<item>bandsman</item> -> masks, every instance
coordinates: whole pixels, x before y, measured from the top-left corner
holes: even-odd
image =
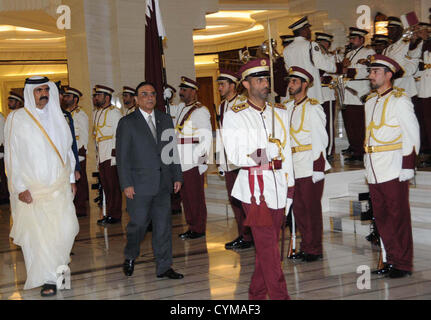
[[[365,37],[369,32],[355,27],[349,27],[349,43],[350,51],[345,52],[344,58],[342,62],[337,64],[337,74],[343,74],[345,78],[344,91],[344,105],[342,109],[342,114],[345,128],[349,144],[349,149],[350,156],[344,160],[351,163],[358,162],[362,162],[364,153],[363,146],[365,128],[364,127],[364,102],[370,91],[370,87],[368,77],[368,66],[370,57],[375,54],[375,50],[365,47]]]
[[[298,66],[308,71],[313,77],[315,79],[314,86],[309,89],[308,96],[311,98],[317,99],[319,103],[323,103],[323,99],[319,73],[319,69],[328,72],[333,73],[336,71],[335,60],[334,56],[328,59],[322,51],[321,47],[315,42],[311,40],[311,25],[308,21],[308,17],[304,17],[288,27],[292,30],[295,37],[293,42],[284,49],[283,54],[287,71],[292,66]]]
[[[431,38],[429,38],[430,33],[429,33],[428,29],[431,25],[427,23],[420,23],[419,25],[421,29],[418,33],[418,36],[423,42],[421,46],[421,53],[416,82],[418,94],[416,103],[422,111],[422,119],[417,118],[421,126],[422,124],[421,133],[421,144],[427,144],[423,149],[429,152],[431,148],[431,71]],[[430,161],[426,161],[421,165],[427,166],[431,165]]]
[[[319,70],[321,79],[322,91],[322,98],[323,96],[322,106],[326,116],[326,129],[329,141],[328,146],[326,152],[328,159],[332,159],[335,152],[335,112],[336,108],[335,94],[333,86],[333,76],[323,70]],[[330,48],[333,40],[333,35],[321,32],[315,32],[315,40],[320,46],[322,50],[324,55],[331,59],[334,57],[334,54],[330,52]]]

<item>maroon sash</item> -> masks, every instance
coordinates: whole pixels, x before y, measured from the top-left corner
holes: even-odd
[[[264,190],[263,170],[271,170],[276,167],[278,167],[278,164],[274,165],[270,162],[259,166],[242,168],[248,171],[249,184],[251,196],[251,204],[250,208],[243,225],[257,227],[271,226],[273,223],[271,212],[266,203],[265,198],[263,194]],[[257,177],[260,193],[260,203],[261,204],[257,205],[255,195],[254,197],[255,176]]]

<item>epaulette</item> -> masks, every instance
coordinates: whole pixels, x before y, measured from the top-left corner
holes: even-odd
[[[397,98],[399,98],[403,96],[406,96],[405,89],[397,87],[394,87],[394,91],[393,95]]]
[[[113,105],[112,104],[109,108],[109,110],[112,110],[117,107]]]
[[[287,109],[285,105],[280,103],[276,103],[275,102],[274,107],[277,108],[285,110]]]
[[[242,104],[238,104],[232,107],[232,111],[234,111],[236,113],[243,110],[247,109],[250,106],[246,103],[240,103]]]
[[[313,98],[309,98],[308,101],[311,105],[318,105],[319,103],[319,101],[318,100]]]
[[[377,94],[376,92],[372,92],[374,93],[369,94],[366,99],[366,101],[367,101],[372,98],[378,95]]]

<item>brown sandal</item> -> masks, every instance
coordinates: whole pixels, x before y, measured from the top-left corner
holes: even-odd
[[[44,297],[52,296],[56,295],[57,287],[55,284],[44,284],[41,290],[41,296]]]

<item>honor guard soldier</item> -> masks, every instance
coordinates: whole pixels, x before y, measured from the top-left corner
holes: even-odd
[[[374,50],[377,54],[381,54],[385,48],[389,45],[389,39],[387,35],[379,34],[375,34],[371,40],[371,45]]]
[[[272,105],[266,101],[270,90],[269,71],[269,59],[257,59],[249,62],[241,67],[239,71],[241,75],[243,85],[248,92],[248,100],[240,101],[229,111],[224,115],[222,136],[228,160],[237,166],[241,168],[233,187],[231,195],[242,202],[246,216],[245,225],[250,226],[252,233],[256,250],[255,268],[249,289],[249,300],[256,300],[269,299],[280,300],[290,299],[280,261],[280,253],[278,244],[281,227],[285,220],[285,215],[290,208],[294,191],[294,181],[290,143],[288,115],[285,107],[279,104]]]
[[[322,51],[321,47],[315,42],[311,40],[311,32],[310,27],[311,27],[306,16],[289,26],[289,27],[293,32],[295,37],[293,42],[284,49],[283,54],[287,71],[292,66],[298,66],[308,71],[312,75],[315,80],[314,86],[308,91],[308,97],[316,99],[320,102],[318,103],[323,103],[323,99],[319,73],[319,69],[332,73],[336,71],[335,60],[334,56],[328,59]]]
[[[197,91],[199,87],[197,82],[189,78],[183,76],[181,80],[179,96],[184,103],[179,111],[174,123],[178,141],[178,147],[184,182],[183,186],[180,191],[187,224],[188,224],[190,229],[178,236],[182,239],[197,239],[205,236],[207,215],[207,209],[205,200],[204,181],[204,173],[208,167],[206,164],[212,145],[212,129],[210,119],[210,114],[207,108],[197,101]]]
[[[24,106],[24,100],[22,96],[12,91],[10,91],[8,98],[8,108],[11,110],[13,110],[21,108]]]
[[[316,99],[312,99],[307,96],[307,89],[313,84],[313,77],[309,72],[299,67],[293,66],[289,71],[289,94],[294,99],[287,103],[287,109],[289,116],[290,138],[295,179],[295,192],[293,200],[293,212],[298,228],[302,235],[301,248],[299,255],[303,260],[309,262],[323,257],[322,238],[323,226],[321,200],[323,194],[324,180],[324,171],[329,170],[330,166],[326,159],[326,148],[328,144],[328,138],[325,127],[326,123],[325,116],[323,109]]]
[[[219,174],[225,178],[226,187],[230,203],[237,223],[238,237],[234,240],[225,244],[225,249],[245,249],[252,246],[252,238],[250,228],[244,225],[245,213],[240,201],[231,195],[232,189],[239,172],[240,168],[234,165],[227,160],[226,152],[221,134],[221,132],[225,129],[223,125],[224,115],[231,110],[233,106],[245,101],[246,98],[237,94],[236,88],[240,79],[236,73],[222,69],[217,79],[218,85],[218,90],[222,99],[223,99],[218,108],[218,125],[216,147],[219,162],[218,170]]]
[[[417,34],[423,41],[419,65],[418,78],[416,82],[418,94],[417,97],[417,104],[422,111],[423,132],[421,129],[421,145],[427,140],[429,149],[431,149],[431,78],[431,38],[429,38],[429,31],[426,29],[431,25],[426,23],[420,23],[421,30]],[[427,166],[431,165],[430,161],[426,161],[421,165]]]
[[[74,200],[74,204],[76,209],[76,213],[78,217],[87,216],[89,196],[88,180],[86,170],[86,160],[89,137],[89,118],[83,109],[78,105],[82,94],[77,88],[67,87],[62,97],[67,109],[71,113],[74,123],[75,133],[77,145],[78,155],[81,170],[80,173],[80,179],[76,182],[77,190]]]
[[[135,89],[128,86],[123,86],[123,90],[122,95],[123,104],[125,108],[123,111],[123,112],[125,116],[135,111]]]
[[[97,109],[94,114],[93,125],[94,130],[93,134],[96,141],[96,154],[101,184],[106,197],[106,216],[96,222],[100,225],[113,224],[121,221],[122,213],[122,198],[117,171],[115,148],[115,138],[117,125],[122,116],[121,111],[115,106],[111,104],[112,95],[114,90],[108,87],[101,85],[96,85],[94,89],[95,98],[95,102]]]
[[[365,47],[365,36],[369,32],[355,27],[349,27],[349,49],[345,52],[343,61],[337,64],[337,74],[344,74],[344,105],[342,110],[342,114],[345,128],[349,143],[349,150],[350,156],[344,160],[351,163],[358,162],[362,162],[364,153],[363,146],[365,128],[364,127],[364,105],[365,99],[370,92],[370,87],[368,77],[368,69],[369,58],[375,54],[375,50]]]
[[[322,93],[323,100],[322,102],[322,106],[326,116],[326,129],[329,141],[326,153],[328,158],[328,159],[332,159],[335,152],[335,109],[336,103],[335,98],[335,94],[332,82],[333,78],[330,74],[327,73],[323,70],[319,70],[321,79]],[[320,46],[323,52],[329,59],[331,59],[335,56],[329,50],[331,46],[333,39],[333,35],[328,34],[320,32],[315,32],[315,40]]]
[[[409,180],[414,177],[415,158],[420,146],[419,127],[411,101],[404,91],[392,87],[394,75],[400,72],[401,66],[394,60],[384,55],[376,55],[372,58],[370,76],[371,88],[377,91],[370,95],[365,105],[366,131],[364,164],[366,177],[368,181],[375,221],[386,250],[388,274],[390,278],[398,278],[411,274],[413,267],[413,245],[411,219],[409,201]]]
[[[395,79],[394,86],[404,90],[408,97],[412,98],[418,94],[413,76],[417,70],[419,62],[420,52],[419,50],[410,51],[410,41],[403,38],[403,25],[401,21],[398,17],[388,17],[388,23],[387,27],[388,31],[388,36],[392,44],[383,50],[382,54],[396,61],[401,67],[404,72],[403,76]]]

